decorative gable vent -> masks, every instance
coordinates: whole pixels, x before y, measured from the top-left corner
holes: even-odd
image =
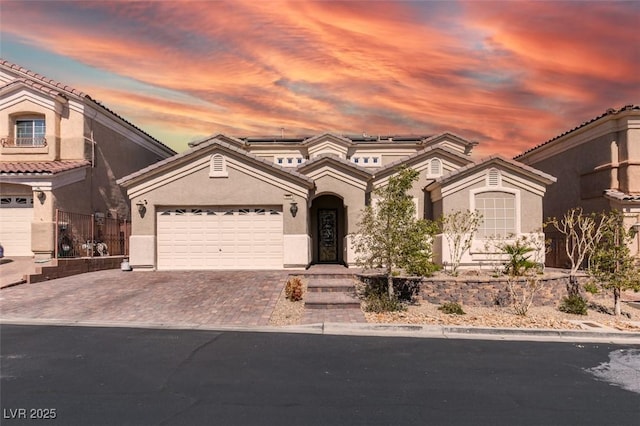
[[[220,154],[213,154],[210,161],[210,166],[209,177],[228,177],[228,174],[226,166],[226,161],[224,157]]]
[[[499,186],[500,184],[500,173],[497,169],[493,168],[491,170],[490,168],[487,178],[487,185],[490,186]]]
[[[430,165],[429,174],[438,176],[442,174],[442,164],[440,160],[436,158],[435,158],[430,161]]]

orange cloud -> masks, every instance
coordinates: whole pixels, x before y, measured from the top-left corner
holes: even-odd
[[[10,2],[3,4],[2,31],[27,44],[134,81],[126,89],[102,80],[82,88],[154,135],[165,135],[172,146],[184,145],[195,137],[221,132],[237,135],[276,134],[284,126],[288,134],[333,131],[349,133],[433,133],[448,130],[482,142],[477,151],[482,155],[497,152],[512,156],[602,112],[607,107],[637,102],[640,86],[637,23],[640,11],[637,4],[626,2],[575,3],[571,2],[301,2],[260,2],[245,0],[230,2],[52,2],[32,3]],[[62,81],[73,86],[74,75],[63,75]],[[38,71],[35,55],[33,64],[20,64]]]

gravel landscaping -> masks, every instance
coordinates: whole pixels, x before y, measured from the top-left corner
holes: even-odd
[[[413,304],[408,305],[406,311],[400,312],[376,313],[365,312],[365,317],[368,323],[392,323],[445,325],[502,328],[577,329],[588,329],[592,330],[603,329],[640,332],[640,309],[623,304],[623,313],[629,314],[630,318],[626,316],[619,317],[599,312],[590,308],[587,315],[574,315],[561,312],[554,306],[532,306],[526,316],[516,315],[510,307],[494,307],[462,306],[466,315],[446,314],[438,310],[439,305],[422,300],[418,300]],[[304,295],[302,301],[294,302],[287,300],[283,289],[269,322],[270,326],[299,325],[304,312]],[[606,307],[611,308],[613,303],[612,297],[608,294],[589,297],[589,301]],[[640,294],[631,292],[635,299],[640,299]],[[307,279],[303,279],[304,289],[306,295]]]

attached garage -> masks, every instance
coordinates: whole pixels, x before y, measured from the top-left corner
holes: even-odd
[[[27,196],[3,196],[0,200],[0,244],[4,247],[4,256],[33,256],[31,249],[31,225],[33,218],[33,197]]]
[[[157,213],[157,269],[162,270],[206,270],[229,269],[281,269],[283,265],[283,215],[281,206],[252,206],[242,207],[158,208]]]

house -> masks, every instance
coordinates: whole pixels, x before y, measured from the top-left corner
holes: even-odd
[[[128,218],[130,202],[126,194],[116,183],[116,179],[171,156],[175,152],[83,92],[49,79],[5,60],[0,60],[0,243],[4,248],[4,256],[33,256],[37,259],[48,259],[54,256],[56,244],[56,210],[92,215],[96,218]]]
[[[581,207],[587,213],[617,210],[624,214],[626,227],[640,229],[640,105],[629,105],[618,109],[610,109],[598,116],[515,157],[516,160],[557,177],[558,183],[550,188],[544,199],[544,218],[554,217],[561,218],[570,208]],[[565,266],[567,260],[565,255],[561,236],[557,232],[547,229],[548,236],[551,240],[551,250],[547,258],[547,264],[554,266]],[[640,238],[637,234],[630,247],[633,254],[640,257]]]
[[[189,150],[135,172],[119,180],[133,204],[130,264],[136,269],[266,269],[303,268],[316,263],[333,263],[354,266],[357,260],[352,244],[362,209],[375,198],[373,190],[382,185],[404,164],[419,171],[419,179],[411,191],[419,218],[435,219],[442,213],[458,209],[479,209],[487,218],[481,226],[482,239],[500,233],[520,235],[540,232],[542,217],[542,198],[546,189],[556,178],[512,160],[497,156],[475,162],[469,157],[476,143],[450,133],[427,136],[351,136],[326,133],[309,137],[241,138],[217,135],[190,144]],[[478,240],[474,253],[464,262],[471,265],[482,261],[481,244]],[[438,260],[445,262],[449,253],[442,249]]]

